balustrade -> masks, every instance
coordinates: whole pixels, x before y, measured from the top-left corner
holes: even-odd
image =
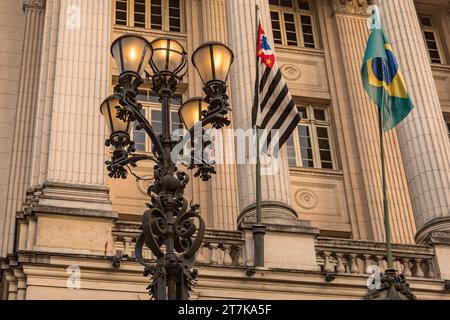
[[[207,230],[202,246],[198,252],[196,258],[196,265],[209,265],[214,266],[237,267],[244,266],[243,248],[244,242],[240,232],[236,232]],[[113,233],[114,237],[115,251],[124,259],[135,259],[135,255],[134,250],[136,241],[140,234],[139,224],[120,222],[115,225]],[[149,249],[144,248],[143,255],[146,260],[153,261],[155,258]]]
[[[365,241],[325,238],[317,238],[316,243],[317,262],[324,273],[363,275],[371,274],[376,270],[383,273],[387,268],[385,244]],[[229,231],[207,230],[202,246],[198,252],[196,258],[196,265],[223,267],[241,267],[245,266],[244,247],[245,242],[240,232]],[[432,247],[416,245],[393,245],[393,255],[395,267],[402,274],[408,278],[437,279],[434,263],[434,251]],[[135,259],[134,249],[137,237],[140,235],[139,224],[118,222],[113,232],[116,252],[120,253],[123,259]],[[144,259],[154,262],[155,258],[149,249],[144,248]]]
[[[371,274],[376,270],[382,273],[387,269],[387,259],[384,244],[364,241],[347,240],[319,238],[316,242],[317,261],[324,273],[349,274],[361,275],[364,274]],[[434,252],[433,248],[427,246],[411,245],[393,245],[393,251],[394,265],[397,270],[406,277],[436,279],[436,274],[434,264]]]

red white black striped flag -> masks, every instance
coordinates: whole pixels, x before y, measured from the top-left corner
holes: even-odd
[[[271,48],[262,26],[259,22],[257,45],[257,72],[255,88],[255,96],[252,117],[252,126],[261,129],[265,129],[265,133],[267,133],[266,146],[268,146],[268,150],[280,149],[286,142],[293,133],[301,120],[301,116],[295,104],[280,70],[277,63],[274,52]]]

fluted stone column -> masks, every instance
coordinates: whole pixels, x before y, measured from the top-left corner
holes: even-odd
[[[214,209],[212,191],[212,181],[204,182],[199,178],[193,178],[196,170],[192,170],[187,173],[191,176],[191,180],[186,189],[186,198],[201,206],[201,214],[205,221],[207,228],[213,228],[214,224]],[[191,1],[186,1],[186,30],[188,35],[187,40],[187,51],[190,57],[196,48],[198,48],[204,41],[204,30],[202,21],[202,0],[193,0]],[[202,83],[194,67],[188,67],[188,97],[203,96]]]
[[[34,117],[35,103],[37,96],[37,80],[39,76],[42,38],[44,19],[45,1],[32,1],[28,0],[23,3],[24,19],[24,35],[16,40],[23,42],[22,57],[20,61],[21,67],[16,68],[20,71],[20,76],[18,80],[17,101],[16,115],[15,119],[6,115],[10,128],[8,131],[12,138],[12,152],[7,154],[11,161],[11,167],[6,179],[9,177],[7,188],[4,193],[5,199],[1,199],[0,202],[7,204],[5,209],[0,204],[0,256],[4,256],[13,251],[14,230],[15,216],[16,212],[23,202],[25,197],[25,192],[29,184],[29,178],[31,158],[33,122]],[[18,34],[9,34],[11,38],[22,36]],[[8,71],[8,76],[12,78],[13,74]]]
[[[100,103],[110,94],[111,79],[109,75],[110,49],[111,0],[92,1],[88,0],[47,0],[46,6],[38,83],[37,99],[30,102],[35,111],[32,154],[31,160],[32,166],[26,205],[19,223],[29,225],[30,232],[36,232],[37,236],[31,248],[35,250],[108,255],[113,251],[111,231],[112,222],[117,216],[112,210],[108,189],[105,185],[105,171],[106,149],[104,142],[106,135],[104,123],[99,112]],[[36,224],[30,222],[37,216]]]
[[[92,2],[85,0],[64,0],[58,1],[48,0],[46,14],[40,80],[40,90],[38,96],[34,137],[32,180],[31,184],[37,185],[48,181],[58,183],[98,186],[105,186],[105,149],[104,145],[105,135],[104,123],[99,112],[99,105],[110,92],[109,65],[110,27],[111,3],[107,0]]]
[[[212,213],[213,223],[212,228],[222,230],[236,230],[237,219],[239,212],[236,168],[233,161],[235,158],[235,147],[233,135],[229,134],[230,127],[220,131],[223,138],[216,141],[215,146],[217,148],[216,153],[221,158],[216,166],[216,175],[213,175],[211,182],[212,184],[212,199],[213,204]],[[202,12],[204,36],[204,41],[216,41],[228,43],[226,12],[224,0],[202,0]]]
[[[367,207],[372,233],[372,241],[385,241],[382,187],[381,176],[380,143],[378,122],[377,107],[369,98],[362,85],[360,70],[370,31],[368,27],[367,1],[346,1],[334,0],[331,7],[336,21],[336,29],[342,57],[342,62],[345,67],[342,75],[336,75],[336,77],[344,77],[347,88],[347,92],[349,100],[349,106],[344,106],[350,110],[356,139],[353,143],[357,147],[365,196],[367,200]],[[403,168],[399,144],[395,130],[385,133],[386,167],[389,205],[392,228],[392,238],[394,243],[413,243],[415,233],[413,212],[409,195],[405,172]],[[339,58],[333,56],[333,61]]]
[[[416,242],[423,242],[432,231],[450,231],[450,145],[437,92],[429,59],[417,16],[413,0],[380,0],[382,21],[391,41],[401,67],[415,107],[412,113],[398,128],[398,136],[412,200],[415,218],[418,230],[416,237]]]
[[[264,242],[264,262],[266,267],[280,267],[305,270],[318,270],[315,256],[314,239],[319,232],[310,226],[309,222],[299,220],[296,212],[290,207],[291,197],[289,191],[290,183],[287,156],[284,148],[279,160],[279,169],[276,174],[262,176],[263,223],[268,227]],[[270,19],[269,2],[265,0],[229,0],[226,3],[227,9],[229,45],[235,54],[235,62],[231,71],[231,77],[233,120],[235,129],[251,129],[251,118],[254,95],[254,84],[256,72],[256,36],[255,3],[261,7],[261,17],[266,32],[270,37],[272,33]],[[255,189],[255,164],[250,164],[247,156],[247,164],[237,164],[239,196],[239,201],[241,213],[238,222],[240,228],[245,231],[246,242],[245,253],[248,265],[254,262],[252,226],[256,223],[255,215],[255,204],[256,200]],[[280,250],[280,246],[286,248],[295,247],[297,250]]]
[[[251,118],[254,95],[254,84],[256,73],[256,37],[255,4],[259,3],[261,10],[261,16],[265,30],[268,35],[272,34],[269,14],[268,1],[262,0],[252,0],[248,1],[230,0],[227,4],[227,12],[229,31],[229,43],[235,54],[235,62],[231,71],[231,77],[233,120],[235,129],[250,129],[252,124]],[[270,216],[276,219],[296,219],[296,214],[290,207],[291,199],[289,191],[289,173],[286,153],[282,152],[279,161],[279,172],[274,175],[262,176],[262,188],[263,214],[266,218]],[[241,216],[250,212],[255,212],[254,204],[256,200],[255,183],[255,164],[237,164]]]

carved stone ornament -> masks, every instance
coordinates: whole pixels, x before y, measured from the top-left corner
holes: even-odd
[[[292,64],[285,64],[280,67],[283,74],[286,79],[291,81],[295,81],[301,78],[302,74],[302,71],[296,66]]]
[[[39,9],[43,10],[45,9],[46,1],[47,0],[24,0],[23,7],[24,12],[27,9]]]
[[[416,300],[416,296],[414,294],[411,290],[408,283],[403,275],[398,275],[397,271],[392,269],[388,269],[384,274],[381,274],[381,285],[379,289],[374,289],[369,291],[365,298],[367,300]]]
[[[336,12],[343,13],[352,14],[363,15],[367,15],[367,9],[369,5],[368,0],[331,0],[331,4],[333,11],[333,12],[338,13]]]

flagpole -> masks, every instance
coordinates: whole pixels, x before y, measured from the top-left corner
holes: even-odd
[[[264,267],[264,238],[266,227],[262,223],[262,201],[261,196],[262,192],[261,181],[261,172],[260,149],[260,145],[259,126],[255,125],[256,135],[256,208],[256,223],[253,227],[254,253],[254,259],[255,267]],[[256,66],[255,97],[256,104],[259,109],[259,58],[257,55]],[[256,43],[255,54],[259,44],[259,13],[259,6],[255,5],[256,25]]]
[[[394,269],[392,253],[391,230],[389,212],[389,206],[387,192],[386,172],[385,157],[385,150],[383,122],[383,118],[382,109],[384,107],[384,94],[383,97],[383,107],[378,109],[379,123],[380,142],[381,156],[381,171],[382,179],[383,201],[384,222],[385,228],[386,247],[387,253],[387,259],[388,269]]]
[[[262,203],[261,195],[262,191],[261,180],[261,171],[260,150],[260,134],[259,130],[260,130],[259,126],[256,126],[256,138],[257,140],[256,145],[257,149],[256,164],[256,224],[261,226],[262,222],[262,206],[261,201]]]

